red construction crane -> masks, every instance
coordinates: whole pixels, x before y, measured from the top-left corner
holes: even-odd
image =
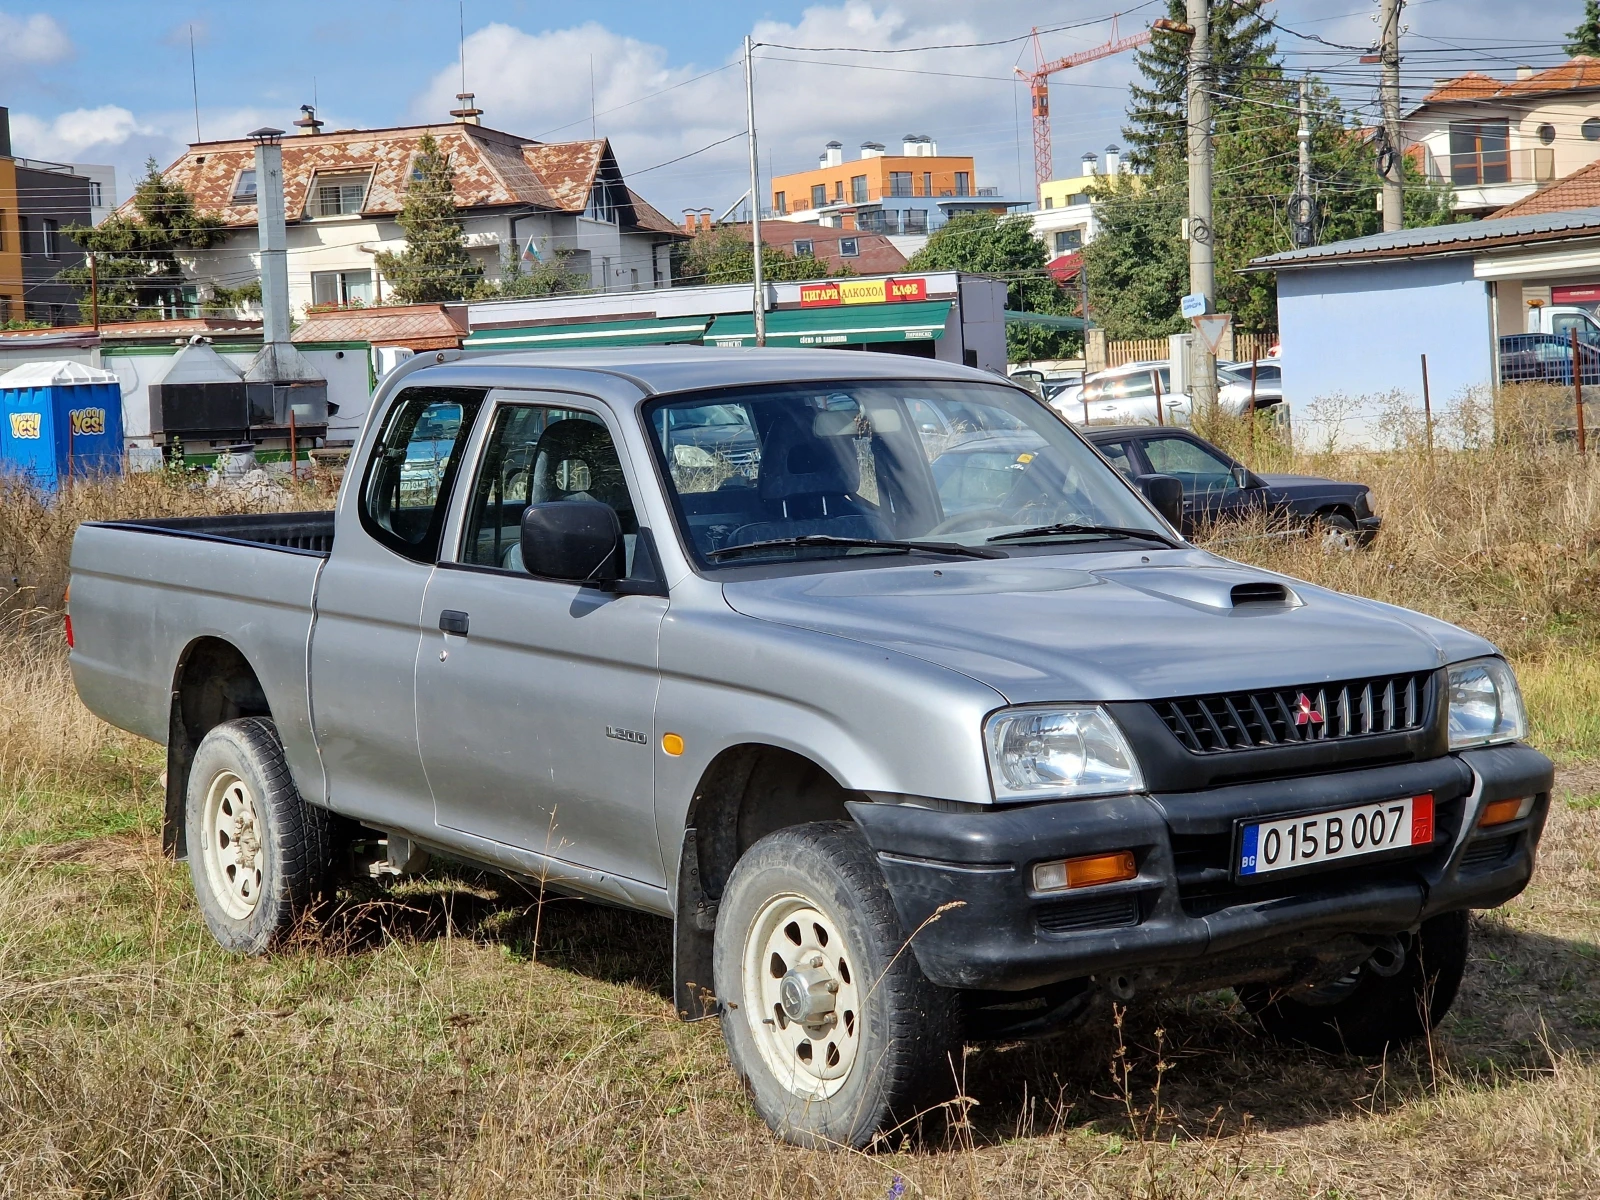
[[[1034,131],[1034,147],[1037,183],[1041,185],[1053,176],[1048,84],[1048,76],[1069,68],[1139,47],[1151,41],[1153,33],[1148,28],[1124,38],[1119,38],[1117,32],[1117,15],[1111,17],[1111,36],[1107,43],[1046,62],[1040,45],[1037,27],[1032,31],[1036,63],[1035,70],[1028,72],[1016,67],[1016,73],[1030,82]],[[1154,24],[1161,29],[1172,23],[1162,19]]]

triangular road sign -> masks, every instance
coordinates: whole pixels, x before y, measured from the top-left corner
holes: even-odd
[[[1201,341],[1212,355],[1217,354],[1231,326],[1231,314],[1220,313],[1203,315],[1192,318],[1197,333]]]

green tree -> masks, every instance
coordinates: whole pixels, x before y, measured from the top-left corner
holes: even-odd
[[[955,270],[998,277],[1007,281],[1007,306],[1010,310],[1064,316],[1076,314],[1076,297],[1065,294],[1046,268],[1047,254],[1044,244],[1033,234],[1030,218],[1007,218],[986,211],[957,215],[930,236],[927,245],[907,262],[909,271]],[[1016,361],[1074,356],[1082,349],[1082,334],[1029,325],[1007,324],[1008,359]]]
[[[674,266],[674,283],[681,286],[753,282],[754,271],[750,226],[746,224],[717,226],[699,233],[679,251]],[[794,282],[855,274],[847,268],[834,273],[826,262],[811,255],[794,255],[763,240],[763,274],[765,279],[776,282]]]
[[[398,222],[405,235],[406,248],[399,252],[383,251],[375,255],[376,264],[397,299],[407,304],[460,300],[475,295],[483,273],[465,249],[461,223],[456,209],[452,164],[430,133],[419,139],[418,151]]]
[[[481,284],[478,289],[479,297],[520,298],[582,292],[590,289],[591,281],[589,275],[572,268],[572,252],[558,250],[536,262],[530,269],[524,269],[514,246],[513,254],[502,266],[500,279],[495,284]]]
[[[1564,46],[1566,53],[1573,56],[1581,55],[1600,56],[1600,0],[1586,0],[1583,19],[1569,34]]]
[[[1156,30],[1149,43],[1137,51],[1136,62],[1141,80],[1130,85],[1131,98],[1123,135],[1129,147],[1129,162],[1139,170],[1150,169],[1162,153],[1185,154],[1189,37],[1177,32]],[[1239,107],[1246,86],[1265,75],[1275,73],[1276,44],[1271,40],[1272,21],[1260,13],[1267,0],[1211,0],[1209,23],[1214,85],[1212,91],[1213,116],[1220,118]],[[1168,18],[1182,25],[1186,20],[1186,0],[1168,0]]]
[[[1259,332],[1276,326],[1276,276],[1241,272],[1252,258],[1292,248],[1288,203],[1297,186],[1297,84],[1270,77],[1249,84],[1234,109],[1220,115],[1214,130],[1215,162],[1213,201],[1218,310],[1232,313],[1239,328]],[[1147,174],[1110,180],[1095,189],[1101,231],[1086,252],[1091,311],[1112,338],[1157,336],[1187,327],[1177,308],[1188,287],[1188,250],[1180,235],[1188,200],[1186,162],[1176,153],[1161,152]],[[1372,144],[1348,118],[1326,88],[1310,81],[1314,223],[1320,243],[1377,233],[1382,225],[1376,202],[1381,189]],[[1450,185],[1424,178],[1412,161],[1406,160],[1406,226],[1439,224],[1454,219]]]
[[[218,246],[227,235],[221,217],[198,211],[193,196],[180,184],[166,180],[152,157],[132,197],[133,212],[129,215],[114,214],[98,226],[69,225],[62,231],[95,257],[100,320],[120,321],[158,315],[183,305],[185,289],[184,253]],[[86,307],[92,275],[88,264],[60,271],[56,278],[79,289],[86,299],[80,302],[80,317]]]

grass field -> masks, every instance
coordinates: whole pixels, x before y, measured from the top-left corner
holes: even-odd
[[[57,623],[66,542],[75,519],[119,512],[208,511],[218,499],[160,480],[84,492],[50,513],[15,495],[0,511],[0,577],[17,580],[0,642],[0,1196],[889,1197],[1582,1197],[1600,1194],[1600,549],[1600,472],[1562,447],[1498,444],[1482,451],[1264,463],[1356,475],[1374,484],[1386,531],[1371,553],[1336,557],[1236,530],[1218,532],[1223,553],[1460,621],[1498,640],[1519,667],[1540,743],[1561,761],[1557,799],[1533,886],[1511,904],[1474,918],[1474,957],[1462,997],[1431,1043],[1375,1064],[1268,1044],[1225,991],[1183,1000],[1143,999],[1050,1043],[974,1049],[964,1063],[965,1118],[936,1140],[877,1155],[809,1153],[775,1144],[732,1080],[714,1023],[680,1025],[671,1014],[669,925],[660,919],[535,895],[507,881],[464,873],[354,890],[271,959],[235,960],[212,945],[190,895],[187,868],[159,856],[160,751],[97,723],[71,695]]]

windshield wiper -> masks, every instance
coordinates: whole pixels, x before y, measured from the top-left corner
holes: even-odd
[[[1014,541],[1036,537],[1058,535],[1087,534],[1110,538],[1131,538],[1155,541],[1171,548],[1179,548],[1181,544],[1156,531],[1128,527],[1075,523],[1056,523],[1001,534],[985,539],[989,543]]]
[[[1001,551],[951,542],[931,542],[845,537],[814,534],[786,538],[772,539],[721,548],[708,552],[707,558],[717,559],[763,550],[813,547],[870,548],[905,553],[916,551],[984,559],[1007,557]]]

